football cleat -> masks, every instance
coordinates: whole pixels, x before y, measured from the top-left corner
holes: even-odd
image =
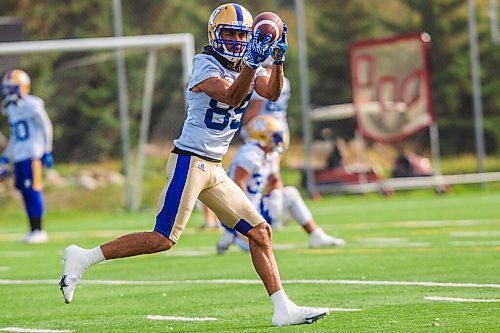
[[[334,247],[337,246],[344,246],[346,242],[342,239],[333,237],[325,233],[321,230],[319,232],[313,233],[310,235],[309,240],[309,248]]]
[[[315,322],[321,318],[329,314],[329,310],[326,308],[322,308],[306,307],[298,306],[292,303],[288,305],[285,309],[280,309],[276,311],[273,316],[272,321],[273,326],[287,326],[292,325],[311,324]]]
[[[344,246],[346,242],[342,239],[336,238],[331,236],[327,236],[325,237],[311,237],[309,241],[309,248],[334,247],[337,246]]]
[[[221,255],[225,254],[235,239],[235,235],[234,234],[227,231],[225,231],[221,236],[218,241],[216,246],[217,254]]]
[[[48,235],[46,231],[44,230],[35,230],[31,232],[30,232],[24,237],[23,242],[29,244],[40,244],[47,243],[48,241]]]
[[[86,269],[83,264],[84,260],[83,253],[82,249],[75,245],[70,245],[64,250],[64,254],[63,258],[64,262],[64,267],[63,274],[59,283],[60,289],[62,293],[65,303],[68,304],[72,301],[75,289],[81,278]]]

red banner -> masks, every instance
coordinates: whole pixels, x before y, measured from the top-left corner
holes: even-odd
[[[434,121],[434,115],[430,87],[427,50],[430,43],[430,35],[422,33],[383,39],[358,41],[352,44],[350,50],[350,61],[354,107],[359,131],[367,138],[379,142],[391,143],[403,140],[418,131],[431,125]]]

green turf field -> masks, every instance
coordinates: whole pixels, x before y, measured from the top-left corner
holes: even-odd
[[[225,256],[216,256],[215,249],[218,232],[200,230],[201,214],[196,212],[180,242],[172,252],[106,262],[94,267],[87,272],[70,306],[63,303],[57,284],[62,270],[62,248],[72,243],[87,247],[92,247],[128,232],[149,230],[153,227],[154,209],[128,214],[117,211],[104,212],[48,211],[45,223],[52,241],[43,245],[26,245],[19,243],[27,226],[21,209],[9,209],[0,215],[0,332],[10,327],[78,332],[465,332],[500,332],[500,193],[496,191],[454,191],[448,195],[438,196],[428,191],[400,193],[388,198],[375,195],[326,197],[317,202],[309,202],[317,221],[327,232],[346,239],[348,246],[338,249],[308,250],[305,234],[293,223],[274,233],[275,251],[286,290],[290,297],[299,304],[332,308],[331,315],[312,325],[278,328],[271,327],[272,306],[251,264],[249,255],[233,247]],[[147,316],[163,316],[154,318],[191,320],[151,320]]]

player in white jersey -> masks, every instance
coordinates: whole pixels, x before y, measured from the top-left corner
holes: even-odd
[[[278,224],[285,213],[290,213],[309,235],[309,247],[314,248],[333,246],[341,246],[345,244],[344,240],[327,235],[315,222],[311,213],[307,207],[298,190],[292,186],[284,186],[277,173],[278,171],[274,162],[275,156],[274,152],[281,150],[283,146],[283,132],[281,126],[277,120],[265,115],[260,115],[255,117],[247,124],[248,134],[247,142],[238,149],[229,169],[229,175],[243,190],[268,223],[274,226]],[[242,249],[247,250],[247,243],[239,241],[239,236],[233,229],[225,228],[226,230],[217,243],[218,254],[224,253],[234,241]]]
[[[288,78],[284,77],[283,87],[279,98],[275,101],[268,100],[257,93],[254,93],[251,98],[243,120],[244,124],[245,125],[256,116],[261,115],[267,115],[277,120],[283,130],[284,145],[283,149],[285,150],[288,148],[290,139],[289,127],[287,119],[287,112],[291,95],[291,86]],[[262,65],[268,72],[270,72],[273,64],[272,59],[266,59]],[[241,130],[243,138],[246,139],[246,125]]]
[[[84,272],[91,266],[101,261],[169,250],[178,242],[198,198],[217,214],[222,223],[249,237],[252,261],[274,305],[273,325],[281,326],[314,322],[328,313],[328,309],[301,307],[290,301],[283,289],[271,244],[271,228],[259,214],[239,187],[227,176],[221,164],[221,158],[226,152],[230,142],[239,125],[243,111],[254,89],[268,99],[277,100],[282,89],[284,56],[287,46],[285,33],[279,41],[270,43],[271,35],[266,35],[261,42],[257,32],[249,41],[253,20],[251,14],[241,5],[232,3],[218,6],[209,18],[208,29],[210,46],[206,47],[203,53],[194,57],[192,76],[187,88],[188,115],[179,138],[174,141],[174,148],[168,160],[165,186],[160,196],[154,231],[130,234],[92,249],[84,249],[72,244],[64,250],[64,268],[60,286],[65,302],[71,303],[74,291]],[[270,77],[260,65],[272,53],[275,62]]]
[[[24,241],[28,243],[45,243],[48,239],[46,231],[42,229],[42,219],[44,211],[44,205],[42,193],[42,164],[48,168],[52,167],[52,141],[53,131],[51,122],[45,109],[43,101],[38,97],[30,94],[30,79],[27,73],[18,69],[9,70],[4,76],[2,83],[2,100],[9,122],[11,133],[8,144],[3,154],[0,158],[0,164],[8,164],[11,160],[14,167],[15,185],[22,195],[26,212],[31,226],[31,231],[25,236]]]

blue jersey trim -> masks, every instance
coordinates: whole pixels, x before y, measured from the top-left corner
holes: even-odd
[[[178,155],[175,169],[173,177],[170,183],[164,199],[163,207],[156,217],[156,224],[154,230],[169,238],[171,233],[176,216],[178,212],[180,202],[189,171],[191,156]]]

